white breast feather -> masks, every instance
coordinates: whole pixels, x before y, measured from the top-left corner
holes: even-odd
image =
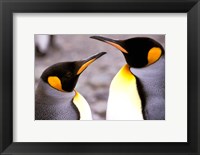
[[[107,106],[107,114],[106,119],[109,120],[143,120],[142,109],[141,101],[137,90],[137,86],[136,79],[132,73],[131,73],[128,65],[124,65],[114,78],[111,84],[110,88],[108,101]]]
[[[74,96],[73,102],[76,106],[78,109],[80,113],[80,120],[92,120],[92,116],[90,107],[89,106],[89,105],[85,99],[81,94],[76,91],[74,92],[76,92],[75,97]]]

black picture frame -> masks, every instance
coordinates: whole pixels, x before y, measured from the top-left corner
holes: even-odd
[[[200,154],[200,107],[198,94],[200,86],[198,79],[200,76],[199,68],[200,64],[200,44],[199,40],[200,36],[200,4],[199,0],[121,0],[87,0],[83,1],[79,0],[0,0],[0,78],[0,152],[3,154],[77,154],[134,154],[181,154],[185,155],[188,154],[195,155]],[[133,12],[138,13],[187,13],[187,20],[188,50],[187,48],[188,60],[187,68],[188,70],[187,82],[188,90],[188,143],[117,143],[57,143],[53,142],[49,143],[19,143],[13,142],[13,86],[13,13],[51,13],[85,12],[92,13],[96,12],[117,13]]]

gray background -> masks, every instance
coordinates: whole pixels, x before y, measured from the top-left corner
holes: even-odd
[[[98,120],[104,120],[106,112],[106,106],[109,93],[109,87],[112,80],[115,75],[119,70],[126,62],[121,52],[112,46],[102,42],[89,38],[91,36],[95,35],[99,35],[110,38],[115,39],[126,39],[130,38],[143,36],[152,38],[161,43],[164,48],[165,42],[165,35],[138,35],[134,34],[128,35],[106,35],[102,34],[80,35],[54,35],[51,46],[50,45],[46,54],[42,56],[36,52],[35,57],[35,88],[37,87],[38,81],[43,71],[49,66],[55,63],[65,61],[75,61],[83,59],[100,52],[106,52],[108,53],[97,60],[86,69],[81,75],[79,79],[75,88],[78,92],[82,94],[90,105],[92,111],[93,119]]]

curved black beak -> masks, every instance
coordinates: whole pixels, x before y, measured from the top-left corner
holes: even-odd
[[[124,53],[128,53],[128,51],[123,47],[122,43],[123,42],[119,40],[115,40],[108,38],[100,36],[91,36],[90,38],[98,40],[109,44],[115,47]]]
[[[112,42],[118,44],[119,44],[119,41],[108,38],[100,36],[91,36],[90,38],[98,40],[104,42]]]

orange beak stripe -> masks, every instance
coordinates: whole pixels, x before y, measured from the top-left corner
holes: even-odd
[[[90,60],[81,66],[77,73],[77,75],[78,75],[84,71],[88,66],[96,60],[95,58],[91,60]]]
[[[121,51],[125,53],[128,53],[126,50],[119,45],[115,43],[108,41],[105,42],[115,47]]]

